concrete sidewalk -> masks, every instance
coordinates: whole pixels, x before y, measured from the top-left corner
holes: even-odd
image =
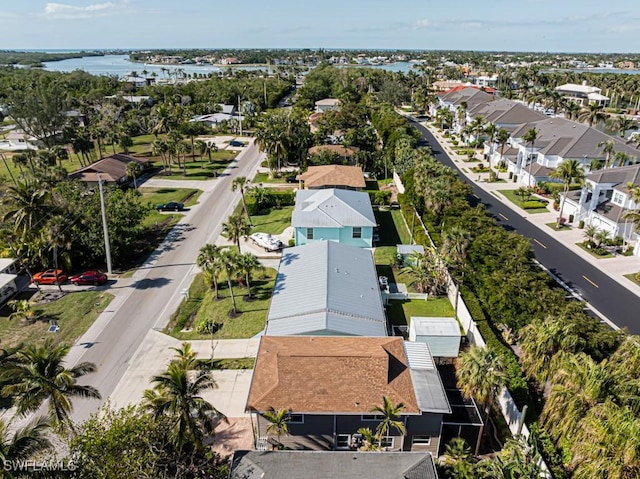
[[[151,388],[151,378],[155,375],[162,373],[176,353],[170,348],[179,348],[182,342],[161,332],[150,330],[129,363],[127,370],[110,397],[111,404],[115,407],[123,407],[127,405],[140,403],[145,389]],[[252,376],[254,370],[220,370],[212,372],[218,387],[204,393],[203,398],[207,400],[228,417],[247,417],[244,411]],[[222,359],[256,357],[260,339],[251,339],[213,340],[200,340],[188,341],[200,359],[208,359],[212,357],[212,346],[214,358]]]
[[[537,227],[564,245],[570,250],[626,288],[640,296],[640,287],[628,279],[623,275],[640,272],[640,256],[627,256],[617,255],[611,258],[596,258],[576,244],[584,241],[584,231],[571,224],[571,230],[556,230],[546,224],[556,222],[560,212],[553,210],[552,201],[548,206],[549,213],[542,213],[532,214],[518,207],[497,190],[517,190],[521,185],[512,181],[488,183],[489,173],[476,174],[470,170],[475,164],[464,161],[466,157],[460,156],[453,150],[450,142],[434,127],[427,123],[420,123],[432,133],[445,151],[464,175],[482,189],[490,193],[502,203]],[[502,172],[501,177],[506,180],[507,174]]]

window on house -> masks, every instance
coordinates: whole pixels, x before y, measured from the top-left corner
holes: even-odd
[[[301,423],[299,424],[304,423],[304,415],[300,414],[288,414],[287,417],[287,422],[292,424]]]
[[[354,238],[362,238],[362,228],[360,227],[353,227],[353,231],[352,236]]]
[[[394,438],[392,437],[383,437],[381,440],[381,447],[386,448],[393,448],[394,446]]]
[[[364,421],[382,421],[383,417],[381,415],[373,414],[365,414],[361,415],[361,420]]]
[[[309,240],[313,240],[314,238],[314,233],[313,228],[307,228],[306,233],[306,238]]]
[[[430,436],[422,435],[414,435],[416,436],[412,436],[412,444],[415,445],[420,445],[427,446],[431,444],[431,438]]]
[[[618,192],[614,192],[613,195],[612,201],[617,204],[622,205],[624,200],[624,197],[622,193]]]
[[[349,449],[350,447],[350,442],[351,436],[348,434],[338,434],[336,437],[336,443],[335,445],[336,449]]]

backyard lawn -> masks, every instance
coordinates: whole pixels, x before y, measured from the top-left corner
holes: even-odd
[[[289,184],[292,189],[298,187],[298,182],[289,183],[286,181],[288,177],[292,176],[296,176],[296,172],[285,172],[282,176],[270,178],[268,173],[263,173],[257,172],[252,181],[254,185],[262,183],[288,184]]]
[[[436,297],[425,300],[420,299],[408,300],[390,300],[386,309],[388,319],[392,325],[409,325],[410,317],[454,317],[454,311],[447,297]]]
[[[276,274],[275,269],[267,268],[262,277],[252,281],[252,289],[255,299],[246,302],[247,287],[234,286],[234,293],[240,315],[233,318],[229,318],[229,313],[232,309],[232,303],[226,281],[220,282],[220,300],[216,301],[213,292],[204,282],[202,273],[196,276],[189,290],[189,300],[183,300],[165,332],[180,340],[207,339],[227,339],[250,338],[254,336],[264,329]],[[196,331],[197,324],[205,319],[212,320],[217,324],[217,330],[212,334],[201,334]],[[180,332],[189,328],[193,330],[189,332]]]
[[[261,214],[251,215],[252,226],[251,233],[258,232],[262,232],[275,235],[283,233],[284,230],[291,225],[291,218],[293,209],[293,205],[280,208],[272,208],[265,214]]]
[[[73,344],[92,324],[113,299],[112,295],[104,291],[82,291],[80,292],[72,292],[55,301],[36,305],[33,308],[36,313],[37,320],[32,323],[28,323],[17,319],[9,320],[8,316],[12,311],[6,306],[0,310],[0,334],[3,349],[23,343],[27,345],[42,342],[48,337],[53,338],[53,333],[48,332],[51,320],[56,319],[60,328],[59,339],[61,343]]]
[[[411,244],[409,232],[404,222],[401,210],[397,209],[392,210],[374,211],[380,238],[374,251],[374,259],[379,276],[386,276],[391,283],[404,283],[408,284],[412,281],[409,275],[401,272],[398,268],[392,268],[396,261],[397,249],[396,244]]]
[[[188,155],[185,168],[173,164],[171,171],[163,171],[157,175],[163,178],[176,179],[203,180],[207,180],[221,175],[234,158],[237,156],[238,152],[233,151],[224,150],[212,153],[212,161],[209,163],[208,156],[200,157],[196,154],[195,161]],[[156,159],[155,165],[161,168],[162,166],[160,159]]]
[[[549,213],[550,211],[547,207],[533,208],[524,209],[523,204],[522,197],[517,194],[517,190],[507,189],[509,190],[497,190],[501,194],[514,204],[528,213],[534,214],[541,213]],[[540,199],[535,196],[531,195],[528,201],[535,201]],[[540,200],[545,202],[548,200]]]

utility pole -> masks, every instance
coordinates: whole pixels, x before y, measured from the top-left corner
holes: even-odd
[[[108,274],[112,274],[112,264],[111,259],[110,244],[108,232],[106,212],[103,189],[103,181],[99,173],[97,173],[99,189],[101,212],[103,227],[105,247],[106,258],[107,266],[107,270]]]
[[[242,130],[242,115],[240,99],[240,95],[238,95],[238,113],[239,123],[240,135],[241,137],[243,133]]]

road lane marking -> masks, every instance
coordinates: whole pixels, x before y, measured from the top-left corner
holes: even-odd
[[[478,195],[474,194],[471,196],[475,198],[478,200],[480,200],[480,197]]]
[[[533,241],[537,243],[539,245],[545,249],[547,249],[547,247],[542,243],[536,239],[534,237]]]
[[[500,213],[498,215],[506,221],[508,221],[508,219],[504,214]]]
[[[599,288],[599,287],[595,282],[591,280],[587,277],[584,275],[581,276],[589,283],[594,286],[594,287]]]

